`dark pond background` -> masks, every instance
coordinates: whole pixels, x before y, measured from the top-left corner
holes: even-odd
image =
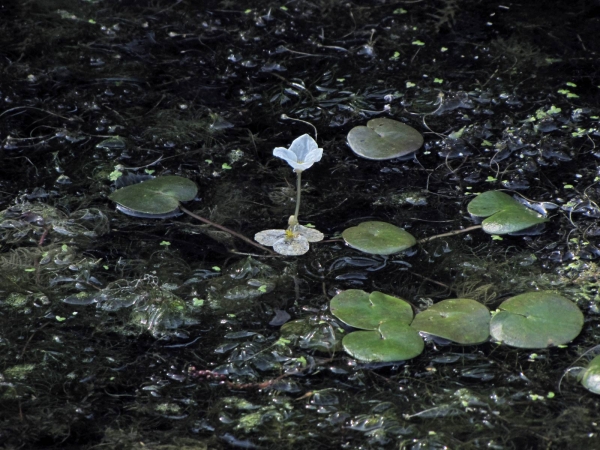
[[[47,0],[0,2],[0,200],[2,212],[0,227],[0,443],[3,448],[117,449],[330,448],[363,449],[533,449],[600,448],[598,398],[579,385],[571,367],[585,366],[600,341],[597,270],[600,210],[598,186],[600,2],[578,0],[563,2],[448,0],[420,1],[190,1]],[[404,298],[420,309],[446,298],[471,297],[494,309],[504,297],[532,290],[552,289],[577,302],[587,318],[581,335],[567,347],[527,352],[493,344],[465,347],[429,342],[423,355],[401,365],[363,366],[342,353],[318,351],[335,344],[339,326],[328,312],[328,302],[340,289],[378,290]],[[194,180],[200,195],[185,207],[249,237],[262,229],[283,228],[294,209],[295,177],[287,163],[272,156],[272,150],[313,129],[289,117],[310,122],[317,128],[324,159],[304,174],[301,223],[312,223],[329,238],[302,257],[266,258],[251,246],[184,216],[158,221],[121,215],[107,198],[123,177],[175,174]],[[345,246],[336,235],[364,220],[382,220],[401,226],[420,238],[474,225],[465,208],[474,193],[502,188],[532,201],[551,203],[550,220],[542,234],[493,238],[478,231],[427,243],[410,252],[386,258],[364,255]],[[425,145],[415,156],[381,163],[358,158],[345,145],[347,131],[375,117],[390,117],[413,126],[425,136]],[[285,313],[304,322],[303,332],[280,341],[278,321]]]

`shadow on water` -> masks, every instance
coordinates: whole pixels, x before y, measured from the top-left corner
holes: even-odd
[[[578,358],[598,343],[599,175],[598,5],[592,2],[514,3],[445,0],[399,3],[384,0],[352,3],[333,0],[278,2],[99,1],[56,0],[40,2],[3,2],[0,24],[0,140],[2,160],[0,182],[0,441],[2,448],[219,449],[223,448],[296,449],[535,449],[598,448],[598,399],[566,372],[573,365],[583,367],[590,357]],[[365,365],[347,356],[339,346],[343,326],[329,314],[328,301],[341,290],[352,288],[391,293],[422,309],[445,298],[470,297],[493,309],[506,297],[527,291],[552,289],[577,302],[586,317],[582,334],[568,346],[531,351],[514,349],[491,342],[475,346],[459,346],[430,341],[421,356],[399,364]],[[328,237],[301,257],[273,258],[246,255],[257,251],[229,234],[181,216],[155,220],[122,215],[107,198],[121,176],[179,175],[197,183],[200,193],[185,208],[249,237],[262,230],[284,228],[295,205],[295,174],[272,151],[313,130],[301,120],[315,125],[324,155],[302,178],[302,224],[312,223]],[[363,254],[344,245],[338,234],[365,220],[382,220],[403,227],[419,239],[474,225],[465,207],[475,193],[503,189],[549,210],[550,220],[541,234],[494,238],[477,231],[428,242],[402,254],[383,257]],[[357,158],[346,145],[347,131],[375,117],[392,117],[416,128],[426,138],[423,148],[413,156],[381,162]],[[278,327],[289,318],[303,321],[295,333],[282,336]]]

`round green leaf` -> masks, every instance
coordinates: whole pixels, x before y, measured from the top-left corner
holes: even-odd
[[[489,217],[482,222],[482,228],[486,233],[495,235],[512,233],[520,231],[547,221],[544,217],[530,209],[523,206],[524,209],[512,209],[501,211]]]
[[[578,307],[571,301],[550,291],[541,291],[522,294],[511,298],[503,302],[491,319],[490,330],[493,339],[514,347],[523,348],[543,348],[565,344],[577,337],[583,327],[584,317]]]
[[[331,299],[330,304],[331,313],[343,322],[352,327],[367,330],[374,330],[378,328],[381,323],[391,320],[402,323],[408,324],[411,322],[413,315],[411,306],[405,301],[376,291],[369,294],[361,290],[351,289],[342,292]]]
[[[482,217],[487,217],[495,213],[515,206],[516,201],[512,197],[505,193],[500,191],[488,191],[478,195],[469,203],[467,208],[469,213],[475,216]]]
[[[600,394],[600,355],[594,357],[587,367],[580,376],[581,376],[581,384],[587,389],[592,392],[596,394]]]
[[[125,187],[115,191],[108,197],[113,201],[122,206],[134,212],[145,214],[166,214],[175,211],[178,207],[180,202],[189,201],[195,198],[197,194],[197,186],[190,180],[182,177],[174,176],[163,176]]]
[[[386,160],[396,158],[413,152],[419,149],[423,143],[423,137],[417,130],[401,122],[385,118],[378,118],[369,121],[366,126],[359,126],[354,128],[348,133],[347,138],[348,143],[353,152],[362,157],[373,160]]]
[[[489,191],[480,194],[471,201],[468,206],[468,212],[473,215],[479,217],[488,217],[482,223],[482,229],[487,233],[495,235],[513,233],[547,221],[543,216],[528,208],[505,193],[497,191]]]
[[[416,315],[411,327],[423,332],[465,345],[482,343],[488,340],[489,336],[490,312],[485,306],[475,300],[467,299],[448,299],[435,304],[426,310]]]
[[[381,324],[378,330],[370,331],[359,331],[348,334],[343,339],[342,343],[346,352],[356,359],[366,362],[389,362],[407,360],[415,357],[422,353],[424,346],[423,340],[417,331],[406,324],[401,322],[390,321]]]
[[[412,235],[401,228],[385,222],[373,221],[361,223],[357,226],[349,228],[343,231],[342,236],[348,245],[356,249],[370,254],[387,255],[399,252],[408,248],[416,244],[416,240]]]

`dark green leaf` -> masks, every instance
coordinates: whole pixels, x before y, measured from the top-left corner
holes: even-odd
[[[470,299],[448,299],[435,304],[426,310],[416,315],[411,327],[423,332],[465,345],[482,343],[488,340],[489,336],[490,312],[483,304]]]
[[[403,300],[376,291],[369,294],[361,290],[351,289],[342,292],[334,297],[330,303],[330,308],[333,315],[348,325],[357,328],[368,330],[375,330],[381,323],[391,320],[407,324],[411,322],[413,315],[411,306]]]
[[[176,210],[181,202],[189,201],[195,198],[197,194],[197,187],[192,181],[182,177],[174,176],[159,177],[119,189],[112,193],[108,198],[131,211],[145,214],[154,215],[167,214]]]
[[[345,351],[353,357],[359,360],[367,362],[389,362],[406,360],[418,356],[424,350],[424,343],[418,332],[403,322],[389,321],[380,325],[378,330],[372,331],[359,331],[348,334],[342,341]]]
[[[356,249],[370,254],[387,255],[400,252],[416,244],[416,240],[412,235],[401,228],[385,222],[373,221],[361,223],[357,226],[349,228],[343,231],[342,236],[348,245]]]
[[[495,191],[490,191],[480,194],[471,201],[468,206],[468,212],[473,215],[479,217],[488,217],[482,223],[482,229],[489,234],[505,234],[512,233],[523,230],[547,221],[543,216],[528,208],[503,192]]]
[[[522,294],[508,299],[501,304],[498,310],[491,319],[490,330],[493,339],[514,347],[523,348],[543,348],[565,344],[573,340],[581,331],[584,319],[583,315],[577,306],[569,300],[550,291],[541,291]]]

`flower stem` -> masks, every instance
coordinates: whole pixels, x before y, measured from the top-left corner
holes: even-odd
[[[301,177],[302,171],[300,170],[296,170],[297,178],[297,192],[296,205],[295,212],[294,216],[297,223],[299,214],[301,197]]]

